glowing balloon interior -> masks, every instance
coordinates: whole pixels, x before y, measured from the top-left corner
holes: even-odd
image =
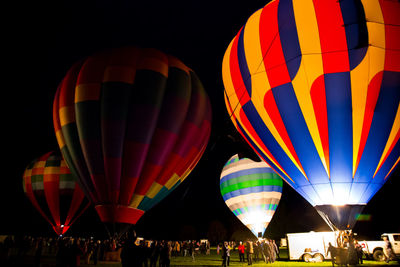
[[[331,227],[341,229],[352,228],[356,220],[356,216],[386,181],[399,160],[400,150],[400,105],[400,2],[376,0],[361,1],[357,0],[338,1],[334,0],[312,1],[294,0],[277,0],[271,2],[250,17],[227,48],[223,62],[223,73],[226,106],[237,129],[258,154],[287,182],[316,208]]]
[[[170,193],[188,176],[202,156],[209,139],[211,124],[211,106],[207,95],[200,81],[194,72],[177,59],[154,49],[145,49],[133,47],[123,47],[93,55],[74,65],[68,72],[59,87],[54,101],[53,118],[58,143],[70,169],[77,174],[86,194],[93,202],[101,220],[106,223],[135,224],[143,214]]]
[[[65,233],[75,221],[90,205],[89,201],[85,197],[83,192],[77,182],[75,177],[70,171],[62,157],[53,152],[50,152],[31,162],[27,167],[23,175],[23,189],[26,195],[33,205],[45,219],[50,223],[57,235],[61,235]]]
[[[222,196],[226,204],[229,208],[242,223],[251,230],[257,238],[259,234],[262,236],[271,220],[279,203],[282,192],[282,179],[264,162],[255,162],[247,158],[239,159],[238,155],[235,155],[226,163],[222,171],[220,179],[220,188]]]

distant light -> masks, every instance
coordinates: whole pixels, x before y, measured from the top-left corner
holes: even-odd
[[[65,226],[62,224],[61,227],[62,228]]]

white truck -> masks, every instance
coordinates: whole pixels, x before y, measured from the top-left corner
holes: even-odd
[[[385,244],[384,238],[386,237],[388,239],[392,246],[393,252],[397,255],[395,256],[400,257],[400,233],[385,233],[380,236],[382,240],[378,241],[358,241],[358,243],[362,246],[364,254],[369,258],[372,258],[377,261],[383,261],[387,258],[386,257],[384,252]]]
[[[337,246],[337,232],[315,232],[311,232],[301,233],[293,233],[287,234],[287,242],[289,258],[291,260],[302,260],[306,262],[321,262],[325,259],[331,259],[331,254],[327,255],[327,251],[330,242],[333,246]]]

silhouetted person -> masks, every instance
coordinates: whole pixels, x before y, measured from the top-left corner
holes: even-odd
[[[356,241],[355,247],[358,260],[357,264],[363,264],[363,253],[362,246],[357,242]]]
[[[169,267],[170,265],[170,261],[172,249],[171,245],[167,242],[162,242],[160,253],[160,267]]]
[[[67,246],[67,240],[63,239],[59,239],[58,242],[58,250],[56,254],[56,266],[59,267],[65,267],[69,265],[68,261],[69,257],[69,250]]]
[[[227,266],[227,258],[228,250],[228,246],[227,242],[224,242],[224,243],[222,247],[222,266],[225,267]]]
[[[337,255],[337,251],[335,247],[329,242],[328,248],[326,253],[327,257],[330,253],[331,256],[332,266],[336,265],[335,264],[335,259]]]
[[[150,267],[156,267],[157,263],[160,253],[160,243],[158,241],[154,241],[151,245],[150,250]]]
[[[42,253],[43,245],[43,240],[40,238],[41,239],[37,240],[35,256],[34,261],[34,266],[40,266],[41,257]]]
[[[127,238],[123,247],[122,248],[120,258],[121,256],[121,263],[122,267],[126,267],[139,266],[139,261],[138,248],[135,243],[136,238],[136,234],[133,232],[129,232]]]
[[[82,251],[80,247],[79,240],[77,239],[76,238],[73,242],[73,243],[69,249],[69,253],[70,265],[72,267],[76,267],[80,265],[80,257],[82,253]]]
[[[100,248],[101,241],[99,240],[95,243],[94,244],[93,249],[93,253],[92,258],[93,256],[94,265],[97,265],[98,260],[99,256]]]

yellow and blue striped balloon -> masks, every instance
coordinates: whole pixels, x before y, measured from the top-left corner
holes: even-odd
[[[244,225],[250,229],[255,236],[263,235],[275,212],[280,200],[282,192],[282,187],[283,183],[281,178],[270,168],[268,164],[262,161],[256,162],[247,158],[240,159],[237,155],[233,155],[225,165],[222,171],[220,179],[220,190],[223,198],[227,206]]]
[[[227,47],[222,68],[227,109],[236,128],[253,148],[281,177],[314,206],[331,227],[341,229],[352,228],[356,221],[356,216],[387,180],[400,159],[400,2],[379,0],[348,0],[344,1],[330,0],[274,0],[253,14]]]

